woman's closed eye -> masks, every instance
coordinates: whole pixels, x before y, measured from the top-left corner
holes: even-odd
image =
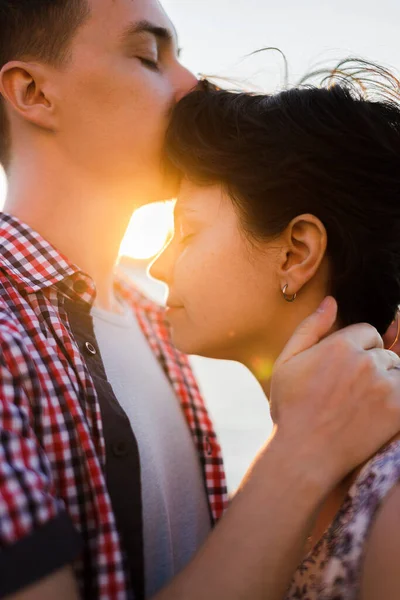
[[[192,238],[193,238],[195,234],[193,233],[189,234],[188,234],[180,238],[180,244],[183,245],[187,245]]]
[[[189,229],[181,224],[179,228],[179,243],[182,245],[187,245],[188,242],[192,239],[195,234],[193,230]]]

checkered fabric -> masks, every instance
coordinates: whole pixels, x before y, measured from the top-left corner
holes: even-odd
[[[123,553],[105,481],[105,446],[99,405],[94,385],[82,354],[72,335],[64,305],[66,298],[81,303],[90,311],[96,293],[92,279],[73,265],[38,234],[14,217],[0,212],[0,548],[5,552],[25,538],[44,528],[64,514],[68,516],[83,543],[83,550],[74,564],[83,597],[108,600],[132,598],[132,593]],[[163,310],[142,295],[126,279],[116,281],[116,289],[132,306],[151,347],[166,373],[180,401],[195,443],[203,469],[210,509],[214,522],[222,515],[227,503],[225,479],[219,445],[187,359],[172,346],[168,329],[163,317]]]

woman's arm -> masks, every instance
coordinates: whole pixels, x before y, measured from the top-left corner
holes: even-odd
[[[261,453],[224,517],[193,561],[155,600],[282,600],[292,575],[302,558],[305,541],[319,507],[325,496],[345,475],[375,452],[380,446],[394,436],[400,428],[400,372],[389,367],[399,363],[398,357],[381,349],[382,341],[376,330],[367,325],[357,325],[338,332],[319,342],[332,327],[336,314],[336,305],[333,300],[322,312],[316,313],[304,322],[290,341],[278,363],[271,388],[273,406],[277,424],[271,441]]]

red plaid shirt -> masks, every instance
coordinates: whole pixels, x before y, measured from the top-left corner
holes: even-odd
[[[32,568],[32,580],[72,561],[83,593],[86,597],[104,599],[131,598],[133,594],[126,569],[124,554],[105,481],[105,446],[100,410],[95,388],[84,358],[74,339],[64,306],[66,300],[92,305],[96,294],[93,281],[72,264],[38,234],[14,217],[0,212],[0,572],[7,573],[10,589],[0,583],[0,595],[12,592],[13,581]],[[172,346],[162,310],[128,283],[120,280],[116,284],[118,292],[131,304],[150,345],[168,377],[182,406],[202,465],[211,513],[215,522],[222,514],[227,501],[225,481],[219,445],[187,359]]]

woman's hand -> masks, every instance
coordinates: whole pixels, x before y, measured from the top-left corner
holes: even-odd
[[[271,414],[276,426],[274,445],[283,443],[287,457],[289,447],[297,460],[303,460],[309,475],[315,477],[328,492],[330,488],[397,434],[400,429],[400,361],[396,354],[383,348],[382,338],[372,326],[365,324],[352,325],[327,336],[336,319],[337,307],[335,300],[329,296],[317,311],[301,324],[290,340],[276,363],[271,384]]]
[[[336,319],[337,303],[330,297],[320,311],[313,314],[296,331],[276,364],[271,387],[272,412],[276,424],[274,436],[260,453],[225,515],[190,565],[158,596],[156,600],[219,600],[223,599],[282,600],[296,567],[304,554],[305,542],[324,497],[338,481],[392,437],[400,428],[400,371],[394,369],[400,362],[396,354],[383,350],[382,340],[374,328],[367,325],[351,326],[326,337]]]

